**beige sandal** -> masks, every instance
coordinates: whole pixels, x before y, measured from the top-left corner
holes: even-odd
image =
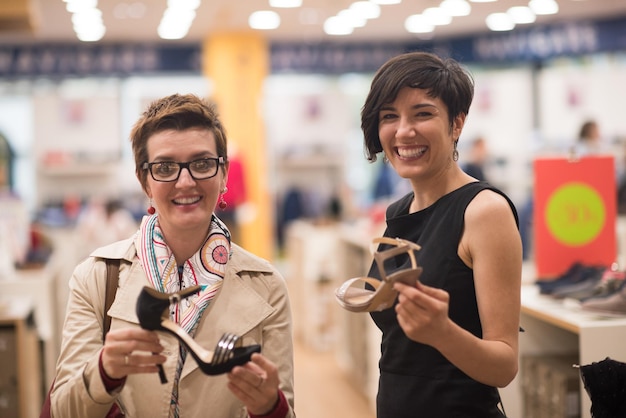
[[[393,284],[397,281],[414,286],[419,278],[423,269],[417,265],[414,252],[420,250],[420,246],[413,242],[398,238],[381,237],[373,239],[373,243],[382,243],[396,246],[395,248],[373,253],[382,280],[369,277],[358,277],[347,280],[336,290],[335,295],[338,302],[343,308],[353,312],[365,312],[380,311],[392,307],[398,293],[393,288]],[[411,268],[398,271],[387,276],[384,267],[385,260],[403,253],[408,253],[411,261]],[[368,283],[374,290],[364,288]]]

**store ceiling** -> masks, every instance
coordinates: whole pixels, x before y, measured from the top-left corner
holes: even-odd
[[[325,19],[336,14],[351,4],[352,0],[304,0],[301,9],[275,9],[281,15],[281,26],[276,30],[264,32],[269,40],[287,40],[301,42],[325,40],[351,41],[402,40],[416,39],[416,35],[410,34],[404,29],[404,20],[411,14],[421,13],[425,8],[439,5],[442,0],[405,0],[399,5],[381,6],[382,12],[380,18],[369,22],[364,28],[356,29],[352,35],[331,37],[323,33],[322,26]],[[79,42],[72,29],[71,18],[62,0],[0,0],[0,44],[12,44],[54,42]],[[101,42],[167,42],[158,38],[156,30],[168,0],[99,0],[98,5],[102,12],[106,33]],[[268,0],[203,0],[197,11],[197,15],[189,32],[182,42],[199,42],[214,33],[249,31],[247,20],[252,11],[269,9]],[[558,15],[538,16],[536,24],[553,23],[571,20],[626,16],[626,0],[557,0],[560,9]],[[437,27],[434,33],[435,38],[465,35],[486,32],[485,18],[489,13],[504,12],[511,6],[527,5],[529,0],[500,0],[492,3],[471,3],[472,11],[469,16],[454,18],[452,25]],[[143,18],[115,18],[115,10],[141,2],[145,5]],[[300,23],[303,17],[312,22],[308,24]]]

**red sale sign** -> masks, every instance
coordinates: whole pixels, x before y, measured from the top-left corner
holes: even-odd
[[[615,260],[617,255],[616,232],[616,182],[613,156],[589,156],[573,160],[565,158],[539,158],[534,161],[534,202],[533,217],[534,241],[536,270],[538,277],[555,277],[563,273],[575,262],[591,265],[610,266]]]

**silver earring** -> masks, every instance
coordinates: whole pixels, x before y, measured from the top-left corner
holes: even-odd
[[[457,162],[459,158],[459,153],[457,149],[458,139],[454,141],[454,148],[452,156],[453,157],[453,161]]]

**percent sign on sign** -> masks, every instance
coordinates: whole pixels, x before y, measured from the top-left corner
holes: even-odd
[[[574,246],[586,245],[596,239],[603,227],[606,219],[606,211],[604,201],[597,191],[584,183],[573,182],[564,185],[554,191],[553,195],[549,198],[546,210],[546,224],[554,238],[565,245]]]

